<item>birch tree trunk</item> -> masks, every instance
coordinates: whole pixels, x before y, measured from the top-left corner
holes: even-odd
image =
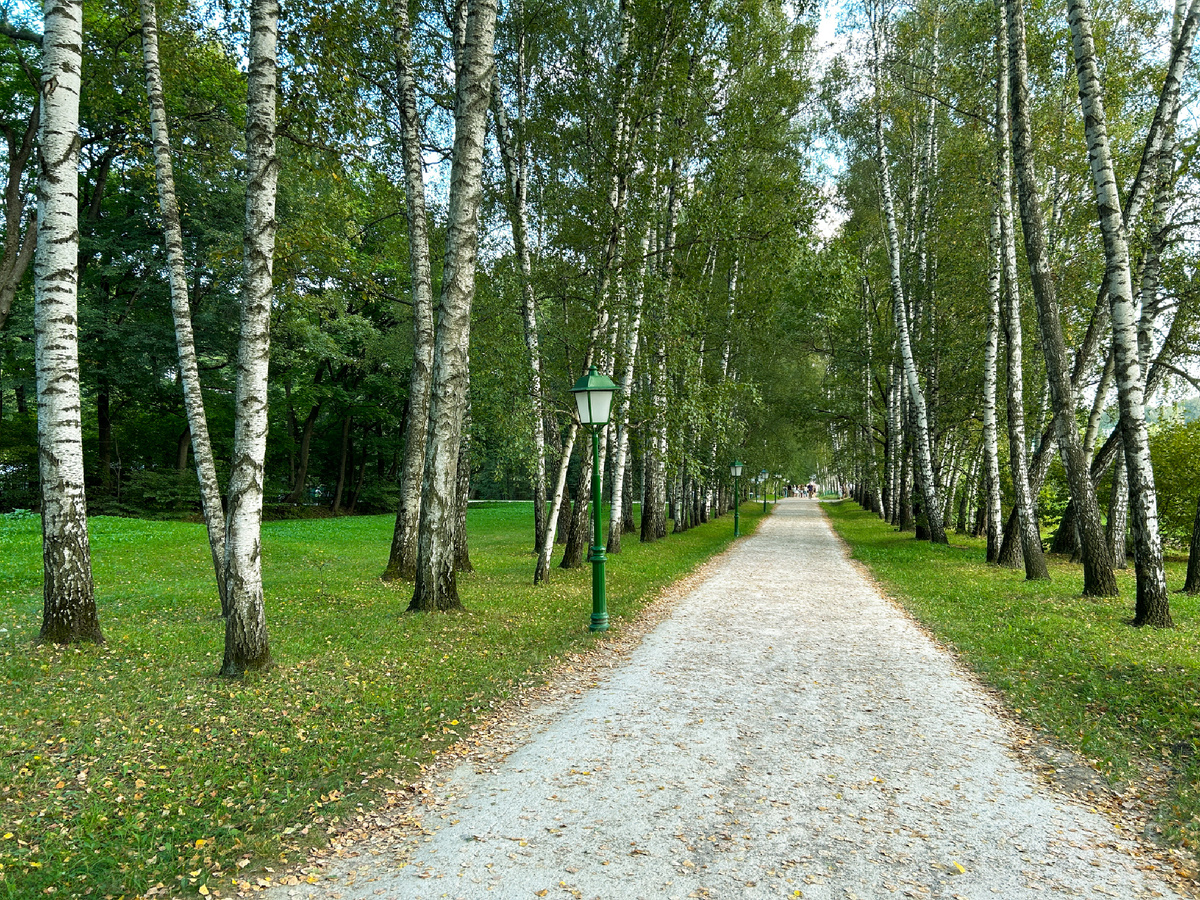
[[[1008,46],[1005,35],[1003,10],[997,0],[997,42],[998,66],[996,103],[997,187],[997,209],[1003,273],[1003,297],[1001,320],[1005,334],[1007,369],[1007,413],[1010,463],[1020,532],[1022,556],[1027,580],[1042,580],[1050,577],[1042,546],[1027,462],[1023,386],[1023,339],[1011,199],[1012,195],[1009,124]]]
[[[417,107],[416,86],[412,56],[412,32],[407,0],[394,0],[392,5],[396,61],[396,104],[401,127],[401,148],[404,173],[413,313],[413,360],[409,378],[408,411],[400,479],[400,498],[388,563],[383,578],[387,580],[408,580],[416,577],[419,526],[429,423],[429,412],[435,336],[434,311],[421,138],[421,124]]]
[[[902,391],[896,366],[894,362],[889,366],[888,419],[888,485],[887,522],[895,527],[900,525],[901,476],[903,449],[903,442],[901,416]]]
[[[1116,466],[1113,471],[1106,532],[1115,567],[1122,569],[1127,568],[1128,551],[1127,546],[1128,523],[1130,503],[1130,494],[1127,469],[1123,466]],[[1123,459],[1125,455],[1123,443],[1118,453]]]
[[[882,110],[877,99],[874,113],[876,152],[880,180],[881,196],[886,223],[894,315],[901,360],[904,369],[915,429],[914,466],[922,495],[924,511],[931,542],[948,543],[941,515],[942,506],[938,494],[932,459],[927,411],[912,352],[903,286],[899,237],[886,148],[883,131]],[[876,33],[875,56],[872,63],[878,85],[879,57],[881,53],[880,38]]]
[[[206,527],[223,616],[229,616],[230,610],[225,581],[225,529],[223,505],[207,423],[198,369],[191,318],[181,222],[176,194],[159,56],[155,0],[140,0],[143,57],[150,111],[151,135],[155,161],[156,178],[169,274],[171,304],[185,408],[200,489],[202,513]]]
[[[1172,624],[1157,517],[1157,504],[1145,416],[1142,372],[1138,353],[1137,330],[1129,253],[1119,194],[1107,132],[1106,119],[1091,30],[1090,13],[1086,0],[1068,0],[1067,7],[1100,225],[1104,243],[1110,314],[1113,332],[1114,367],[1129,489],[1137,587],[1134,624],[1168,627]]]
[[[470,397],[468,392],[467,408],[457,464],[456,480],[457,492],[455,535],[454,568],[457,573],[470,573],[475,570],[470,560],[466,527],[471,480],[471,465],[470,452],[472,424],[471,420]]]
[[[44,35],[42,65],[37,232],[34,317],[38,447],[41,486],[44,577],[44,609],[39,640],[52,643],[103,642],[95,600],[88,535],[82,439],[78,351],[78,207],[79,113],[82,55],[82,0],[46,0],[44,7]]]
[[[645,452],[644,498],[641,514],[641,527],[640,538],[641,542],[653,542],[666,537],[666,506],[665,462],[667,451],[666,406],[666,360],[665,333],[661,328],[656,341],[653,365],[651,395],[652,427],[647,437]]]
[[[409,610],[434,611],[460,607],[454,566],[457,465],[467,401],[470,316],[474,293],[482,187],[482,161],[487,114],[491,98],[493,77],[496,0],[470,0],[461,63],[456,74],[455,133],[449,195],[446,252],[433,361],[432,385],[421,505],[416,583]]]
[[[547,531],[540,550],[534,576],[535,585],[547,580],[549,576],[551,558],[555,544],[555,538],[566,489],[566,480],[571,456],[578,429],[578,423],[572,419],[566,435],[547,522]]]
[[[226,512],[225,570],[229,612],[226,618],[225,649],[221,675],[233,677],[269,666],[271,661],[266,624],[262,580],[261,521],[268,414],[269,323],[273,296],[273,258],[277,223],[275,215],[278,168],[276,141],[277,49],[279,10],[278,0],[254,0],[251,6],[246,138],[247,166],[240,334],[235,395],[234,451]]]
[[[530,377],[531,425],[535,453],[534,490],[534,551],[540,553],[547,527],[546,510],[546,471],[545,416],[542,387],[542,367],[532,274],[529,234],[528,199],[528,180],[529,172],[528,145],[525,138],[526,118],[526,64],[524,28],[522,24],[517,44],[516,65],[517,122],[515,131],[509,128],[497,76],[493,90],[493,103],[496,135],[506,176],[508,191],[506,198],[519,273],[522,301],[522,316]],[[523,15],[523,7],[518,7],[513,16]]]
[[[1012,138],[1025,246],[1038,313],[1039,327],[1058,438],[1071,495],[1079,516],[1082,559],[1084,571],[1084,596],[1115,596],[1117,585],[1097,502],[1075,421],[1075,395],[1068,366],[1055,285],[1051,272],[1034,165],[1023,8],[1020,0],[1005,0],[1009,53],[1010,104],[1012,109]]]
[[[1006,337],[1007,378],[1007,412],[1010,466],[1012,475],[1022,558],[1027,580],[1049,579],[1049,574],[1043,551],[1030,481],[1028,464],[1025,450],[1026,442],[1023,391],[1023,340],[1020,317],[1020,306],[1016,282],[1005,278],[1004,301],[1001,317]]]
[[[626,468],[628,463],[630,443],[629,418],[632,402],[633,379],[638,349],[646,286],[646,259],[649,249],[650,230],[648,226],[642,240],[643,261],[639,278],[632,297],[623,359],[624,363],[618,384],[618,408],[615,420],[616,432],[616,446],[613,473],[613,492],[607,543],[607,554],[620,553],[625,510]]]
[[[956,532],[960,534],[968,534],[968,523],[973,515],[974,507],[978,495],[980,467],[984,460],[984,449],[981,441],[971,458],[970,467],[966,475],[966,482],[960,496],[955,527]]]
[[[630,446],[629,417],[632,404],[633,379],[640,339],[642,313],[647,287],[647,274],[653,224],[647,222],[641,241],[641,256],[636,283],[632,294],[628,325],[625,336],[624,363],[617,389],[616,444],[613,474],[613,493],[606,553],[615,554],[620,552],[623,530],[625,499],[625,475]],[[649,193],[652,198],[657,192],[657,151],[660,122],[656,114],[654,126],[654,151],[651,163],[652,172]]]
[[[1000,212],[998,203],[993,212],[989,235],[991,248],[987,287],[988,306],[984,355],[983,441],[984,445],[986,488],[986,561],[993,564],[998,561],[1000,536],[1002,532],[997,418],[998,350],[1000,310],[1001,275]]]
[[[863,290],[863,300],[862,304],[865,328],[865,341],[866,357],[863,375],[864,385],[864,410],[866,453],[866,471],[865,488],[868,509],[880,515],[882,510],[876,454],[873,400],[873,380],[872,376],[873,364],[873,331],[872,312],[868,288]]]

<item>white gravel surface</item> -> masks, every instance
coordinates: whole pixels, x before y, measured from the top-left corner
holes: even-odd
[[[527,741],[490,770],[465,762],[449,773],[421,825],[347,859],[335,860],[320,883],[277,889],[279,898],[591,898],[885,898],[1179,897],[1153,874],[1153,861],[1103,817],[1043,783],[1011,751],[1015,737],[986,694],[852,566],[814,501],[784,501],[753,537],[742,539],[609,676],[581,694],[543,708]]]

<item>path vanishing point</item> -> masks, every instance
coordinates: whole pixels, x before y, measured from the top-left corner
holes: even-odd
[[[1153,857],[1101,815],[1042,781],[1012,750],[1016,737],[993,700],[852,565],[814,501],[783,501],[753,536],[737,541],[622,661],[577,696],[569,692],[540,709],[523,741],[498,763],[482,766],[465,761],[446,773],[418,828],[400,828],[330,861],[318,883],[275,887],[268,897],[334,900],[431,900],[435,898],[604,898],[806,898],[810,900],[875,900],[879,898],[1130,898],[1182,896],[1155,875]]]

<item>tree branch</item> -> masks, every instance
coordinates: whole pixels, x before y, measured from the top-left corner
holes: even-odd
[[[22,41],[34,44],[40,48],[43,43],[43,39],[42,35],[22,26],[13,25],[5,18],[0,18],[0,36],[4,36],[16,41]]]

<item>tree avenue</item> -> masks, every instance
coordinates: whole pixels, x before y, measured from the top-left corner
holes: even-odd
[[[604,547],[615,560],[632,539],[654,544],[728,511],[735,501],[729,461],[743,461],[742,498],[815,479],[919,538],[946,544],[955,532],[986,536],[985,560],[1048,578],[1044,543],[1080,562],[1085,595],[1114,596],[1128,545],[1136,572],[1135,624],[1171,625],[1164,553],[1200,544],[1200,475],[1172,462],[1194,450],[1200,308],[1194,286],[1196,174],[1183,162],[1196,137],[1190,71],[1200,0],[1180,0],[1171,11],[1118,3],[1100,20],[1083,0],[1043,8],[1016,0],[846,4],[835,47],[820,48],[821,8],[772,0],[564,2],[551,8],[497,2],[295,4],[282,16],[277,0],[54,0],[42,10],[11,4],[0,19],[5,202],[0,280],[0,512],[38,508],[44,525],[45,641],[101,640],[87,538],[87,514],[198,517],[205,522],[225,632],[224,675],[268,667],[270,600],[262,585],[262,518],[374,512],[396,517],[377,572],[405,595],[395,612],[454,610],[466,572],[469,500],[531,500],[526,547],[531,590],[582,564],[593,541],[592,468],[603,486]],[[569,391],[591,364],[619,386],[595,461]]]
[[[1070,0],[1059,12],[1004,0],[991,7],[954,8],[934,3],[901,9],[867,5],[861,12],[873,38],[862,53],[852,45],[832,71],[843,84],[830,111],[848,163],[840,182],[849,217],[823,253],[858,262],[862,290],[881,299],[867,304],[868,316],[888,295],[936,304],[941,316],[909,311],[890,328],[875,316],[871,354],[854,344],[863,313],[846,305],[830,315],[828,368],[847,402],[830,421],[830,439],[857,447],[842,467],[865,506],[874,503],[862,486],[882,483],[886,519],[908,528],[909,481],[921,482],[921,401],[904,366],[913,357],[926,405],[935,484],[950,494],[941,501],[947,515],[957,508],[957,530],[988,534],[987,561],[1025,561],[1027,578],[1046,577],[1041,530],[1058,524],[1059,544],[1083,562],[1085,595],[1115,595],[1114,559],[1124,560],[1127,539],[1133,543],[1138,585],[1132,624],[1171,625],[1163,563],[1163,540],[1182,547],[1194,538],[1192,525],[1174,525],[1169,537],[1159,529],[1157,508],[1179,488],[1155,484],[1155,422],[1152,415],[1198,387],[1187,360],[1194,351],[1196,308],[1188,277],[1195,250],[1180,239],[1192,202],[1180,192],[1192,177],[1177,161],[1179,65],[1190,53],[1197,4],[1181,1],[1172,12],[1147,16],[1129,6],[1105,12],[1117,18],[1096,28],[1085,3]],[[995,38],[981,23],[1002,19],[991,102],[978,64]],[[1042,354],[1022,354],[1022,332],[1035,327]],[[1004,505],[1012,509],[1002,544],[996,538]],[[863,471],[883,450],[883,478]],[[996,435],[1006,420],[1010,437],[1005,455]],[[1071,62],[1072,82],[1065,82],[1055,59]],[[931,170],[941,181],[940,197],[927,191]],[[870,432],[848,426],[866,420],[886,423]],[[1165,257],[1174,260],[1175,276],[1163,280]],[[1021,216],[1018,234],[1009,211],[1015,203]],[[1188,483],[1188,510],[1200,483]],[[1177,374],[1173,385],[1161,377],[1167,366]],[[987,335],[982,353],[971,334]],[[1118,453],[1126,464],[1108,474]],[[1015,263],[1023,243],[1026,266]],[[1001,347],[991,350],[998,324]]]

